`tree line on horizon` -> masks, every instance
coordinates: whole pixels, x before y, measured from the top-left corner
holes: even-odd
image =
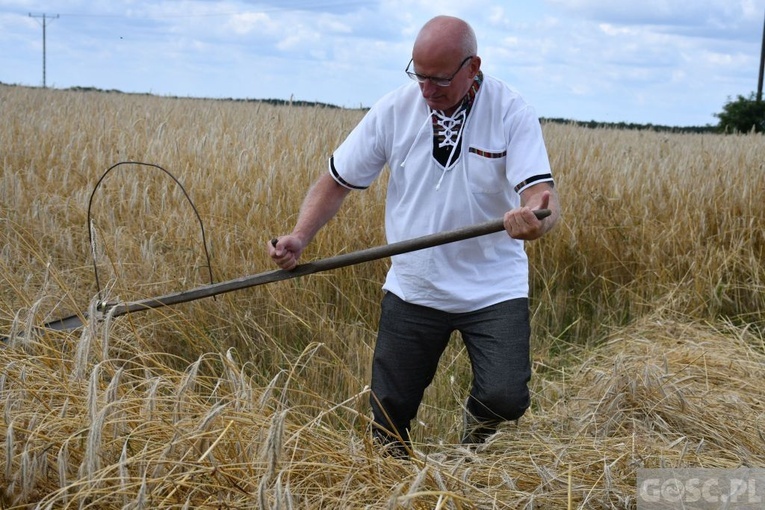
[[[621,121],[617,122],[606,122],[593,120],[585,121],[553,117],[543,117],[539,120],[544,123],[568,124],[593,129],[648,130],[656,132],[683,133],[745,133],[753,131],[759,133],[765,132],[765,102],[756,99],[753,92],[749,98],[740,95],[734,100],[729,98],[728,102],[723,106],[723,111],[714,115],[720,120],[717,125],[708,124],[703,126],[675,126],[647,123],[648,124]],[[341,107],[328,103],[304,100],[268,98],[264,99],[246,98],[210,98],[217,101],[256,102],[277,106],[314,107],[334,109],[342,109]],[[101,89],[94,87],[74,86],[63,90],[82,92],[94,92],[151,96],[151,93],[128,93],[115,89]],[[188,99],[180,96],[164,96],[171,99]],[[0,85],[15,86],[19,85],[0,82]],[[367,110],[369,108],[361,107],[352,109]]]

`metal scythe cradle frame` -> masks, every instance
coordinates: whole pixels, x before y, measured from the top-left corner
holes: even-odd
[[[171,173],[162,167],[156,164],[131,161],[126,161],[114,164],[105,171],[96,183],[89,198],[87,214],[88,236],[91,253],[93,260],[93,268],[98,299],[100,303],[102,299],[102,293],[98,273],[96,246],[94,242],[92,218],[92,210],[93,202],[96,192],[106,177],[110,173],[115,169],[123,165],[134,165],[157,169],[163,172],[172,179],[181,190],[192,209],[199,223],[201,232],[202,243],[206,259],[211,285],[214,281],[207,244],[204,225],[197,209],[186,190],[179,180]]]
[[[203,225],[200,217],[188,194],[179,181],[165,169],[157,165],[137,162],[122,162],[114,165],[107,170],[98,181],[91,195],[88,210],[88,221],[89,237],[96,281],[98,301],[94,319],[103,320],[106,316],[113,317],[184,303],[256,286],[290,279],[371,261],[494,233],[504,230],[503,217],[470,226],[361,250],[301,264],[290,270],[277,269],[222,282],[214,283]],[[143,165],[161,170],[171,177],[181,189],[192,207],[200,224],[204,249],[207,260],[211,283],[187,290],[131,302],[104,302],[102,298],[96,263],[96,251],[93,243],[91,219],[91,208],[94,194],[107,174],[117,167],[126,164]],[[84,325],[86,320],[91,318],[87,312],[81,313],[46,322],[42,328],[56,330],[69,330],[76,329]],[[534,210],[535,217],[542,219],[550,215],[551,211],[547,209]]]

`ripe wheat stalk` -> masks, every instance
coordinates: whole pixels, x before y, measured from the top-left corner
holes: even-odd
[[[160,310],[88,323],[76,332],[38,331],[40,322],[96,306],[88,228],[96,234],[95,260],[110,298],[141,299],[205,283],[206,268],[197,225],[182,194],[162,176],[127,168],[109,176],[96,198],[93,226],[86,225],[87,203],[96,180],[116,161],[161,163],[184,183],[206,224],[215,279],[222,280],[273,269],[264,252],[267,240],[292,228],[304,191],[326,167],[326,158],[362,116],[360,111],[271,106],[259,104],[0,87],[5,119],[0,128],[0,221],[0,332],[11,337],[0,351],[0,404],[2,408],[2,505],[7,508],[398,507],[425,508],[634,508],[637,467],[762,465],[764,356],[765,262],[765,205],[758,196],[765,187],[761,136],[688,135],[589,129],[552,124],[543,127],[565,212],[555,234],[527,246],[532,266],[533,360],[533,406],[518,424],[509,424],[477,450],[459,446],[460,405],[470,381],[469,364],[457,338],[446,351],[438,375],[427,392],[413,430],[415,456],[409,464],[378,456],[369,437],[368,381],[385,260]],[[329,223],[303,256],[308,260],[383,244],[384,178],[365,192],[352,194],[337,219]]]

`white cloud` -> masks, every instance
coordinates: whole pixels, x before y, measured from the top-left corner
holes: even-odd
[[[435,14],[464,16],[476,29],[484,70],[518,87],[543,116],[675,124],[700,124],[716,122],[710,113],[719,110],[727,97],[747,93],[755,87],[765,0],[648,0],[641,2],[593,0],[544,0],[536,3],[517,0],[448,0],[437,3],[427,0],[233,0],[215,1],[193,0],[118,0],[94,2],[72,0],[48,30],[48,83],[63,87],[80,85],[140,92],[217,97],[294,97],[349,106],[369,105],[383,94],[407,80],[402,72],[411,51],[411,45],[421,25]],[[40,84],[40,24],[26,15],[37,2],[4,0],[0,8],[0,82]]]
[[[257,31],[268,33],[275,33],[275,27],[273,22],[268,14],[257,12],[247,12],[230,16],[225,24],[237,34],[244,35]]]

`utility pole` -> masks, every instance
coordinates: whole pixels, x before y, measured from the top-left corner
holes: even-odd
[[[38,15],[34,15],[29,12],[29,17],[36,18],[42,18],[43,40],[43,88],[46,88],[46,28],[48,20],[56,19],[60,17],[57,13],[55,16],[47,16],[46,14]]]
[[[758,83],[757,100],[758,103],[762,101],[763,85],[763,75],[765,71],[765,21],[764,19],[763,28],[763,36],[761,52],[761,58]]]

